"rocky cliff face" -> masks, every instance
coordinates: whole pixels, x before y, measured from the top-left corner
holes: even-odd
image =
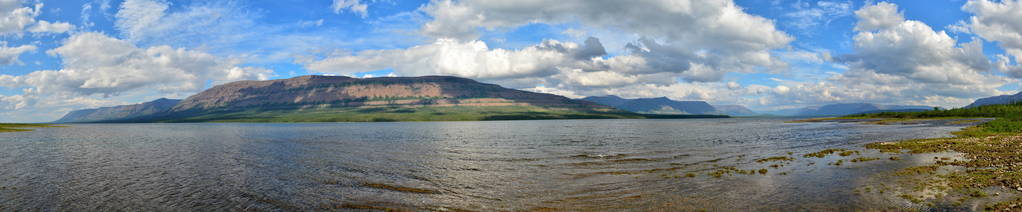
[[[167,112],[173,107],[178,104],[181,100],[161,98],[153,101],[138,104],[118,106],[98,108],[94,109],[76,110],[69,113],[55,122],[62,123],[91,122],[113,121],[130,119],[149,115]]]
[[[583,101],[579,101],[556,95],[530,92],[504,88],[497,85],[481,83],[470,79],[442,76],[369,78],[363,79],[338,76],[303,76],[287,79],[264,81],[243,81],[219,85],[185,99],[171,110],[174,112],[219,109],[240,109],[256,107],[268,107],[279,108],[327,105],[353,107],[379,105],[425,105],[448,106],[458,105],[473,106],[490,106],[523,105],[553,107],[600,107]]]

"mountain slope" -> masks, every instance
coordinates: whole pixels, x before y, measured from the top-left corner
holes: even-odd
[[[137,104],[98,108],[96,109],[75,110],[70,112],[60,119],[54,122],[61,123],[101,122],[106,121],[127,120],[167,112],[182,100],[160,98],[154,101]]]
[[[67,115],[61,122],[333,122],[356,121],[450,121],[483,120],[558,119],[627,118],[681,118],[698,117],[703,118],[727,116],[687,116],[641,115],[586,101],[576,100],[556,95],[516,90],[463,78],[439,76],[411,77],[355,78],[336,76],[303,76],[287,79],[260,81],[239,81],[216,86],[182,100],[161,100],[137,105],[77,111]],[[149,105],[151,109],[140,109]]]
[[[718,113],[731,116],[754,116],[759,114],[741,105],[712,105],[716,109]]]
[[[976,107],[986,105],[1010,104],[1017,102],[1022,102],[1022,92],[1012,95],[1006,95],[996,96],[978,99],[965,108],[969,108]]]
[[[798,109],[789,109],[770,112],[767,112],[768,114],[784,116],[798,116],[809,117],[832,116],[840,116],[856,114],[881,112],[890,111],[912,111],[929,110],[933,107],[925,106],[913,106],[891,105],[882,105],[867,103],[842,103],[838,104],[833,104],[809,107]]]
[[[574,100],[556,95],[530,92],[504,88],[497,85],[481,83],[470,79],[441,76],[368,78],[364,79],[336,76],[304,76],[289,79],[262,81],[242,81],[216,86],[185,99],[164,116],[154,117],[145,121],[191,122],[196,121],[286,121],[436,121],[518,119],[601,118],[636,118],[640,116],[589,102]]]
[[[606,96],[594,97],[588,97],[581,99],[583,100],[609,106],[628,111],[647,114],[717,114],[715,108],[707,103],[702,101],[677,101],[666,98],[667,97],[651,98],[626,99],[611,95]]]

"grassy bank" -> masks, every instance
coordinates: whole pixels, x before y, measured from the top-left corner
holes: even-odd
[[[31,127],[32,128],[34,128],[55,127],[55,126],[47,124],[24,124],[4,123],[0,123],[0,133],[7,132],[13,132],[32,131]]]
[[[897,120],[956,118],[996,118],[990,121],[955,132],[953,138],[919,139],[896,142],[886,142],[869,144],[865,147],[893,154],[915,154],[949,152],[961,153],[963,158],[937,158],[934,165],[908,168],[898,173],[902,175],[911,175],[915,180],[907,186],[913,190],[900,196],[917,203],[927,202],[931,205],[944,205],[948,207],[958,207],[971,200],[983,200],[988,203],[979,209],[988,210],[1022,210],[1022,185],[1022,104],[994,105],[971,108],[917,112],[883,113],[857,115],[842,117],[848,119],[874,119]],[[938,196],[921,194],[935,191],[942,194]],[[942,172],[937,170],[954,170]]]

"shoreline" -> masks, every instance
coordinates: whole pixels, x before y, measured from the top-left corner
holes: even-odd
[[[0,133],[13,132],[23,132],[32,131],[36,128],[44,128],[61,127],[65,127],[57,125],[49,124],[31,124],[9,123],[0,123]]]
[[[962,126],[962,129],[951,133],[951,137],[943,138],[915,139],[865,144],[864,149],[877,151],[881,154],[897,157],[901,155],[915,156],[941,154],[949,156],[925,158],[927,165],[908,167],[888,174],[876,176],[873,180],[881,182],[894,181],[894,190],[899,194],[893,196],[903,199],[922,209],[953,210],[1022,210],[1022,153],[1022,133],[996,133],[988,132],[982,127],[996,118],[972,118],[952,117],[918,118],[833,117],[791,121],[787,123],[813,123],[826,122],[892,125],[926,124],[934,126]],[[888,188],[888,184],[880,183],[883,187]],[[877,185],[865,185],[873,187]]]

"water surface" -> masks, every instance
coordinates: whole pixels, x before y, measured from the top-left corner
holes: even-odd
[[[737,119],[639,120],[568,120],[392,123],[226,124],[76,124],[66,128],[45,128],[25,133],[0,133],[0,210],[296,210],[389,208],[415,210],[583,210],[606,209],[630,210],[653,209],[684,210],[849,210],[906,206],[904,199],[875,197],[852,193],[867,177],[912,164],[914,160],[850,163],[840,166],[825,165],[837,158],[803,159],[800,155],[828,148],[860,149],[864,143],[945,136],[961,127],[917,125],[876,126],[851,123],[784,123],[785,119]],[[764,174],[711,177],[706,174],[724,165],[747,169],[765,168],[772,163],[754,163],[755,158],[790,155],[798,159]],[[697,177],[684,177],[691,172]]]

